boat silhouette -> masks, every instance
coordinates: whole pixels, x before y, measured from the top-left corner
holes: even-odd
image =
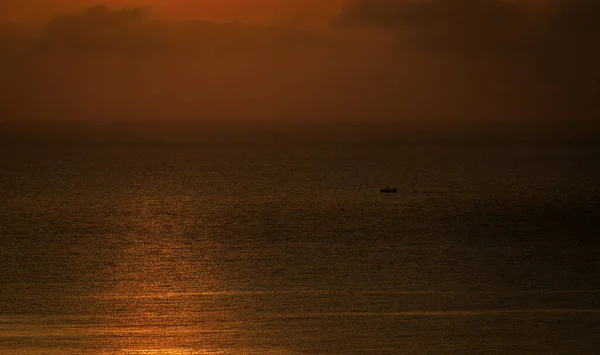
[[[397,193],[397,188],[393,187],[394,188],[388,187],[384,188],[386,189],[380,189],[381,193]]]

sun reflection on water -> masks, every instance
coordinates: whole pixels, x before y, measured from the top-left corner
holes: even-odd
[[[231,336],[231,325],[236,323],[235,314],[218,303],[204,298],[204,293],[223,288],[218,272],[214,267],[220,246],[205,227],[204,214],[212,211],[198,206],[198,202],[181,196],[162,196],[161,198],[133,199],[124,207],[127,217],[123,222],[126,228],[117,245],[118,249],[109,273],[113,286],[99,294],[100,301],[109,311],[109,317],[105,318],[104,330],[110,329],[112,335],[105,338],[104,349],[120,349],[123,354],[220,354],[218,343],[223,339]]]
[[[169,349],[146,349],[126,350],[122,353],[130,355],[181,355],[202,354],[216,354],[215,352],[209,351],[188,350],[184,349],[171,348]]]

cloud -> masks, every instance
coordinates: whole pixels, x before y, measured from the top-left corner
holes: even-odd
[[[345,7],[338,16],[337,21],[340,25],[349,26],[374,26],[404,28],[413,28],[423,26],[433,26],[437,29],[442,29],[455,31],[474,26],[481,26],[485,29],[495,31],[512,24],[519,20],[519,7],[516,2],[510,2],[503,0],[482,0],[478,1],[464,0],[360,0]]]
[[[526,43],[530,45],[532,41],[552,42],[557,39],[564,40],[576,35],[580,38],[590,39],[600,31],[600,23],[596,20],[600,12],[600,3],[594,0],[481,0],[477,1],[467,0],[360,0],[345,7],[334,21],[335,26],[353,28],[376,28],[399,32],[434,45],[461,46],[475,43],[487,47],[502,45],[507,46]]]
[[[91,6],[99,4],[107,4],[114,6],[146,7],[151,8],[153,18],[167,20],[204,20],[228,22],[236,21],[260,24],[274,23],[288,20],[305,25],[318,23],[335,13],[348,0],[330,0],[326,1],[318,0],[222,0],[216,1],[196,0],[65,0],[1,0],[0,5],[0,21],[41,21],[71,11],[81,11]]]
[[[154,19],[146,8],[120,8],[94,7],[84,11],[56,16],[36,33],[9,25],[0,28],[0,109],[1,119],[369,119],[411,120],[424,119],[528,119],[535,118],[596,117],[600,109],[596,101],[600,76],[596,63],[598,58],[590,32],[595,22],[584,20],[591,8],[560,2],[547,7],[525,7],[516,0],[483,0],[477,3],[465,0],[426,0],[412,1],[370,0],[349,5],[336,18],[334,27],[328,31],[302,30],[288,23],[268,26],[204,21],[167,21]]]
[[[51,20],[42,28],[41,33],[37,38],[34,46],[34,50],[51,50],[62,49],[85,50],[108,51],[118,49],[133,49],[141,46],[145,43],[152,41],[152,35],[148,32],[149,26],[149,21],[146,16],[146,10],[142,8],[128,8],[117,10],[112,10],[103,6],[96,6],[88,9],[81,13],[60,15]]]
[[[5,78],[0,115],[4,118],[88,119],[254,119],[314,118],[327,116],[342,117],[374,104],[360,99],[363,83],[353,83],[347,78],[349,67],[357,71],[357,78],[369,78],[373,70],[360,57],[362,50],[317,33],[283,26],[267,26],[201,21],[175,22],[152,20],[143,9],[112,9],[105,7],[94,7],[82,12],[57,16],[46,24],[37,35],[26,38],[9,37],[20,46],[5,50],[9,53],[0,69],[0,74]],[[346,104],[361,101],[360,105]]]
[[[600,108],[595,98],[600,92],[600,72],[596,63],[600,62],[600,49],[595,43],[600,33],[600,2],[593,0],[361,0],[347,6],[333,22],[336,27],[375,32],[395,36],[400,46],[427,51],[442,61],[456,61],[455,70],[464,70],[464,80],[473,82],[473,98],[479,98],[483,92],[492,90],[499,99],[503,94],[493,90],[494,83],[505,88],[513,97],[514,111],[523,113],[529,111],[531,115],[564,117],[571,116],[597,117]]]

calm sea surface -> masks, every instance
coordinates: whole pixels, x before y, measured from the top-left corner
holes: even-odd
[[[329,139],[300,135],[288,140],[241,132],[198,140],[140,139],[16,139],[1,143],[0,160],[0,354],[454,354],[475,353],[510,354],[596,354],[600,352],[600,148],[594,145],[545,143],[470,144],[363,139],[360,135]],[[397,186],[398,194],[381,194],[379,188]]]

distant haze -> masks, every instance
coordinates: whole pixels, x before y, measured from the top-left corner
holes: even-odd
[[[108,1],[107,6],[89,7],[93,2],[41,1],[2,1],[0,11],[4,24],[0,25],[0,119],[120,120],[124,119],[261,120],[492,120],[497,119],[520,120],[561,119],[596,120],[600,112],[600,55],[597,43],[600,33],[600,3],[594,0],[422,0],[370,0],[328,2],[326,6],[317,1]]]

